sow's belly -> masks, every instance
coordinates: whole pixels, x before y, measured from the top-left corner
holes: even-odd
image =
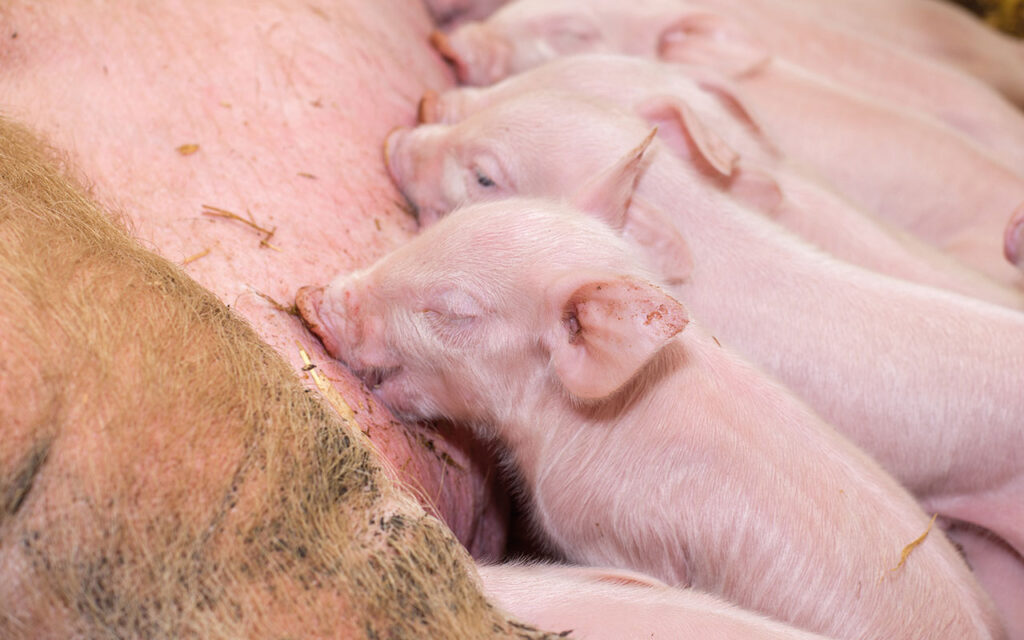
[[[392,127],[413,124],[416,102],[426,88],[441,89],[453,83],[448,71],[426,40],[432,25],[423,7],[405,0],[344,0],[327,2],[172,3],[16,2],[0,11],[0,113],[35,129],[67,157],[72,170],[108,209],[125,217],[139,239],[153,250],[182,265],[190,275],[232,307],[305,376],[302,350],[350,404],[360,425],[414,493],[447,522],[459,538],[477,557],[496,558],[504,546],[505,513],[484,451],[460,433],[399,424],[369,396],[358,380],[327,357],[318,343],[286,309],[300,285],[328,282],[335,274],[366,266],[410,237],[417,225],[384,170],[381,142]]]

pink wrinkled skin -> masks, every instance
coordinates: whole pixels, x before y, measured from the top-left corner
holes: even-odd
[[[590,0],[584,4],[571,0],[518,0],[503,7],[485,22],[465,24],[449,35],[443,53],[452,61],[462,83],[486,85],[561,55],[589,52],[613,52],[711,67],[733,77],[755,76],[773,61],[812,73],[815,79],[844,87],[867,99],[931,116],[967,135],[1010,167],[1024,167],[1024,123],[1018,110],[995,90],[974,77],[894,45],[835,26],[833,21],[815,19],[776,1],[726,3],[722,0]],[[788,109],[796,109],[801,101],[787,97],[783,87],[773,90]],[[1019,66],[1004,62],[1001,66],[1020,80]],[[832,3],[820,3],[827,11],[832,11]]]
[[[557,59],[486,88],[461,88],[441,93],[427,92],[419,105],[419,121],[454,124],[487,107],[529,91],[554,88],[613,101],[618,106],[644,117],[680,156],[699,167],[706,179],[719,183],[733,195],[836,257],[888,275],[947,289],[1014,308],[1024,307],[1024,291],[985,278],[915,237],[894,228],[843,199],[775,149],[781,145],[764,132],[758,112],[750,106],[743,89],[710,70],[615,55],[585,54]],[[396,152],[406,132],[392,132],[387,145],[393,175],[400,184],[409,184]],[[453,208],[456,202],[426,203],[420,198],[428,212],[421,215],[421,224],[434,219],[433,211]]]
[[[399,425],[346,370],[329,359],[298,319],[275,308],[261,293],[286,306],[298,285],[324,279],[328,273],[367,264],[408,238],[416,230],[381,162],[380,142],[393,126],[413,123],[416,101],[425,88],[450,85],[450,74],[425,40],[432,27],[424,8],[401,0],[368,3],[357,0],[322,5],[303,2],[191,3],[14,2],[0,12],[18,38],[5,31],[0,43],[0,105],[4,115],[38,129],[68,160],[101,202],[124,215],[141,241],[175,262],[239,313],[304,376],[300,346],[355,410],[360,425],[389,460],[396,473],[480,557],[499,559],[504,545],[503,514],[485,452],[463,432],[446,426],[439,433],[422,425]],[[275,232],[265,246],[261,233],[238,221],[204,215],[204,204],[221,208]],[[187,143],[199,146],[190,156],[176,150]]]
[[[720,345],[687,317],[682,305],[655,285],[629,246],[604,225],[554,201],[510,200],[475,205],[455,212],[367,269],[337,278],[324,291],[315,322],[330,335],[334,355],[365,376],[372,370],[378,397],[401,416],[425,418],[448,416],[502,442],[531,500],[534,521],[571,561],[637,570],[674,585],[691,586],[788,623],[836,638],[938,636],[965,638],[1002,637],[993,608],[946,537],[930,534],[897,571],[901,549],[927,529],[929,519],[905,490],[783,388]],[[621,171],[585,189],[573,200],[606,220],[625,213],[638,163],[626,162]]]
[[[641,575],[614,569],[539,565],[502,565],[478,567],[486,595],[495,602],[521,619],[552,629],[570,629],[580,637],[590,640],[649,640],[653,638],[700,638],[704,640],[825,640],[821,637],[748,612],[693,589],[673,588]]]
[[[679,281],[672,291],[723,342],[780,379],[833,425],[874,456],[918,497],[927,510],[990,529],[1016,550],[1003,554],[1002,562],[1020,563],[1024,542],[1024,442],[1019,433],[1024,409],[1019,373],[1024,370],[1024,317],[1018,312],[885,277],[828,258],[729,198],[655,139],[647,152],[648,160],[625,220],[609,221],[635,242],[652,225],[663,232],[656,235],[662,244],[637,243],[652,269],[681,252],[692,256],[690,271],[672,273]],[[628,114],[563,94],[534,92],[483,110],[454,126],[425,126],[409,132],[390,156],[394,176],[412,202],[489,199],[491,193],[557,197],[580,190],[648,135],[650,125]],[[494,187],[481,186],[475,176],[482,171],[493,178]]]

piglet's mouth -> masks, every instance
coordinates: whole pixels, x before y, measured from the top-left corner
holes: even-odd
[[[398,373],[401,368],[397,366],[391,367],[371,367],[360,369],[352,369],[353,373],[362,380],[363,384],[370,390],[378,389],[384,382]]]

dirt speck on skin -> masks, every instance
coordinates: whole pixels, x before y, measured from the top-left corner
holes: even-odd
[[[659,320],[663,318],[666,311],[664,305],[661,305],[656,309],[647,314],[644,324],[647,325],[651,324],[651,322],[655,320]]]

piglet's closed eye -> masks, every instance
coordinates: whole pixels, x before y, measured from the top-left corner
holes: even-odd
[[[687,312],[680,303],[653,284],[629,277],[590,277],[574,274],[565,277],[553,287],[553,313],[558,312],[549,346],[555,371],[565,388],[574,396],[584,399],[595,399],[609,396],[631,379],[667,342],[684,329],[688,322]]]

